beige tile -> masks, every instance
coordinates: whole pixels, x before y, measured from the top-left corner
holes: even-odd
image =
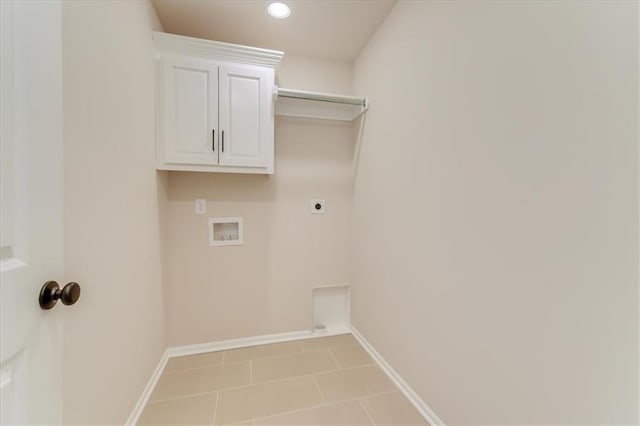
[[[304,350],[307,351],[336,347],[353,345],[358,344],[357,340],[350,334],[345,334],[341,335],[332,336],[309,339],[305,340],[302,342]]]
[[[204,367],[221,364],[223,360],[223,352],[212,352],[208,353],[188,356],[177,357],[169,359],[164,371],[173,371]]]
[[[344,425],[371,425],[370,420],[358,401],[350,401],[348,402],[335,404],[298,411],[291,413],[260,419],[254,421],[254,426],[271,425]]]
[[[323,396],[327,402],[336,402],[371,395],[388,391],[395,390],[395,385],[390,381],[382,370],[376,365],[360,367],[329,373],[319,374],[315,376]]]
[[[327,350],[309,352],[302,352],[298,354],[289,355],[260,359],[252,361],[253,382],[258,383],[276,380],[315,373],[337,370],[338,366],[331,355]]]
[[[155,401],[183,396],[193,395],[233,387],[248,385],[250,382],[250,368],[249,363],[237,363],[239,364],[220,365],[203,368],[163,373],[158,382],[150,399],[151,401]]]
[[[139,425],[212,425],[214,418],[217,392],[153,403],[147,405],[137,423]]]
[[[339,365],[342,368],[348,368],[373,364],[373,360],[364,349],[359,345],[339,347],[330,349]]]
[[[310,407],[321,405],[323,401],[312,375],[287,380],[221,391],[219,397],[216,418],[216,424],[221,425],[237,422],[241,422],[250,419],[269,416]]]
[[[286,342],[271,344],[236,349],[225,351],[225,357],[224,362],[229,363],[256,359],[268,357],[302,352],[302,343],[298,341],[293,341],[291,342]]]
[[[375,424],[380,426],[385,425],[429,425],[418,412],[400,392],[394,392],[386,394],[363,398],[362,402]]]

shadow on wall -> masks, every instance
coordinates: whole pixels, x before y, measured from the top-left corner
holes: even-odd
[[[354,123],[326,120],[308,119],[285,117],[277,117],[275,123],[275,151],[276,167],[274,175],[262,175],[226,173],[170,172],[169,179],[189,179],[189,185],[182,185],[179,191],[169,191],[169,201],[185,201],[203,197],[209,201],[236,202],[246,201],[257,202],[269,202],[283,197],[288,198],[295,193],[309,195],[310,191],[323,192],[344,191],[350,182],[350,167],[352,167],[355,145]]]
[[[238,202],[249,200],[253,202],[266,202],[275,200],[275,188],[273,179],[266,175],[261,175],[226,173],[186,172],[170,172],[169,181],[188,181],[188,185],[180,185],[179,190],[170,190],[169,201],[192,201],[198,198],[203,198],[210,202],[215,201]]]

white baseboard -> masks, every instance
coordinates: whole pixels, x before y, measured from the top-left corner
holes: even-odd
[[[168,350],[165,350],[160,360],[136,404],[125,424],[125,425],[130,426],[136,425],[136,424],[146,405],[169,359]]]
[[[171,347],[167,349],[169,358],[181,356],[192,355],[217,351],[234,349],[252,346],[307,339],[316,337],[327,336],[350,333],[350,328],[329,330],[322,334],[317,334],[310,331],[300,331],[266,335],[253,336],[244,338],[226,340],[190,345]]]
[[[445,426],[445,424],[435,413],[419,396],[402,378],[374,348],[358,330],[352,324],[351,329],[352,334],[356,338],[369,354],[383,370],[411,403],[420,413],[430,425],[434,426],[439,425]]]

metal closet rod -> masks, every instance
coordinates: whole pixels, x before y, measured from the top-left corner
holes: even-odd
[[[278,88],[277,91],[279,97],[299,99],[343,104],[356,105],[366,107],[366,98],[361,98],[350,96],[339,95],[290,89]]]

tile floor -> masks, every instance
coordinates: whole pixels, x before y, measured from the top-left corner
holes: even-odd
[[[138,425],[182,424],[189,425],[376,425],[427,425],[424,420],[374,362],[351,334],[340,335],[236,349],[170,359],[139,420]]]

